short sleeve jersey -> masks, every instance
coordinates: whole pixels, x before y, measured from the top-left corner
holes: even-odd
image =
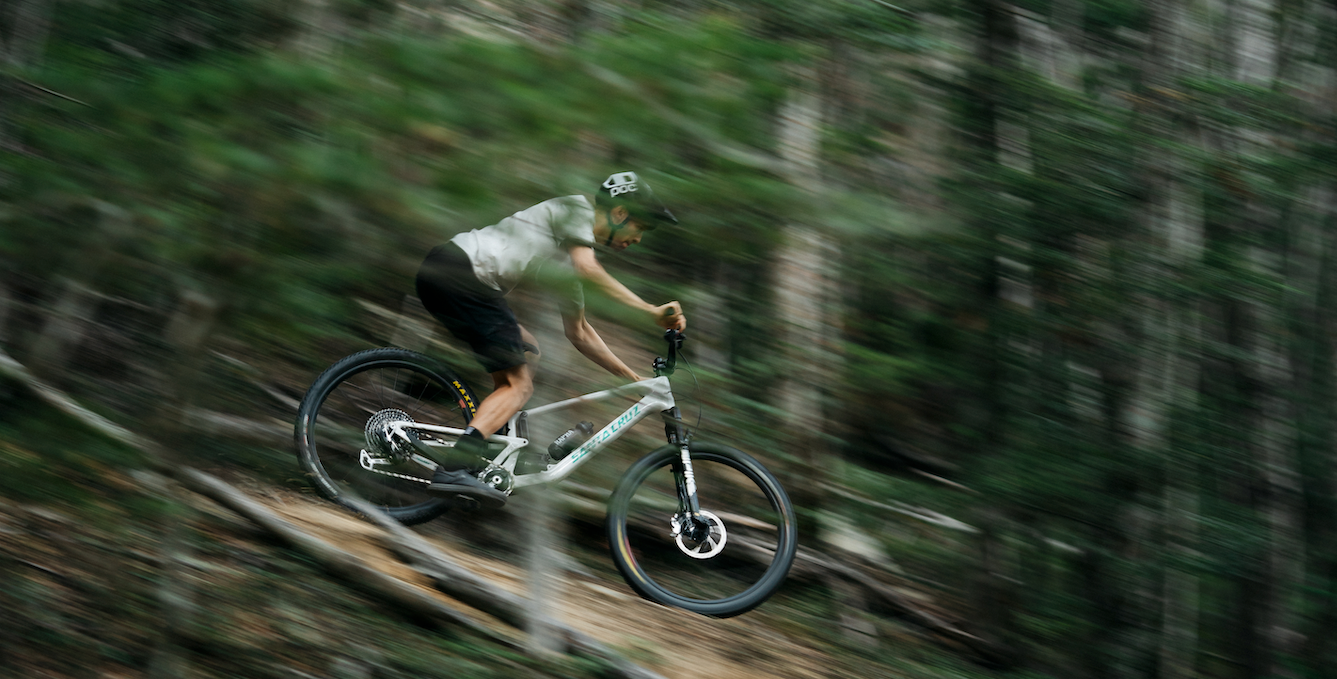
[[[563,296],[578,306],[583,306],[583,294],[575,275],[568,248],[579,245],[594,246],[594,211],[585,196],[573,195],[548,200],[516,213],[491,226],[458,234],[452,240],[470,259],[475,274],[480,282],[504,294],[508,293],[523,281],[565,281]],[[561,271],[547,271],[545,265],[556,264]]]

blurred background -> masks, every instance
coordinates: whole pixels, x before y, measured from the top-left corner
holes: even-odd
[[[703,676],[680,655],[681,634],[736,648],[727,676],[1062,677],[1330,677],[1337,664],[1337,234],[1336,7],[1312,0],[895,0],[6,0],[0,4],[0,349],[8,358],[0,385],[0,662],[7,676],[601,676],[606,669],[569,658],[552,664],[421,630],[144,469],[151,454],[100,435],[38,397],[37,381],[167,451],[174,463],[205,467],[279,506],[315,498],[293,459],[290,428],[296,402],[323,367],[354,350],[395,343],[446,358],[483,392],[489,380],[411,298],[413,273],[430,247],[558,194],[591,193],[611,171],[640,171],[683,222],[603,264],[649,302],[683,301],[697,382],[674,378],[689,422],[702,412],[701,435],[748,450],[777,472],[799,507],[803,546],[813,558],[768,605],[733,622],[667,618],[659,637],[644,622],[662,609],[632,609],[606,558],[581,539],[600,520],[571,513],[561,546],[611,593],[579,590],[625,612],[602,634],[631,659],[667,676]],[[548,349],[539,395],[553,398],[613,384],[563,343],[555,305],[535,296],[516,305]],[[522,508],[491,529],[445,518],[431,528],[463,549],[523,568]],[[659,334],[592,297],[594,324],[643,375],[662,348]],[[653,422],[575,480],[603,488],[662,438]]]

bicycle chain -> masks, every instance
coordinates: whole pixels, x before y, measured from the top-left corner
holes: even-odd
[[[381,474],[394,477],[412,481],[416,481],[429,486],[432,480],[426,479],[420,477],[391,472],[372,469],[370,471],[373,473]]]
[[[379,470],[374,462],[369,467],[360,460],[359,465],[366,471],[373,473],[385,475],[406,480],[419,482],[425,484],[430,484],[431,480],[420,477],[392,472]],[[374,458],[366,450],[362,450],[362,455],[366,456],[366,460],[384,460],[388,458]]]
[[[430,485],[433,481],[424,478],[376,469],[363,467],[363,469],[370,472],[389,476],[406,480],[419,482],[426,485]],[[489,466],[484,472],[488,472],[499,469],[503,469],[499,467]],[[509,494],[509,490],[504,491]]]
[[[369,469],[363,468],[368,471],[375,473],[412,481],[420,482],[425,485],[430,485],[433,481],[424,478],[374,469]],[[505,470],[499,467],[489,467],[486,471]],[[512,492],[508,487],[504,492],[508,495]]]

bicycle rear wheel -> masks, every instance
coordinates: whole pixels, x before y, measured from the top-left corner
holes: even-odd
[[[681,453],[675,445],[662,448],[636,462],[619,481],[610,499],[607,527],[612,558],[629,585],[646,599],[713,617],[731,617],[751,610],[771,596],[784,580],[792,564],[797,546],[794,510],[788,496],[773,475],[751,456],[727,446],[692,442],[690,453],[700,508],[711,529],[699,542],[672,534],[674,517],[682,521],[675,467]]]
[[[299,462],[319,491],[329,499],[351,507],[345,500],[350,494],[378,506],[403,524],[414,524],[433,519],[448,509],[452,503],[426,491],[433,469],[403,457],[389,455],[375,434],[378,424],[406,420],[456,428],[465,428],[476,410],[476,398],[466,383],[438,361],[405,349],[390,347],[363,351],[341,359],[319,376],[308,390],[299,407],[295,436]],[[368,450],[379,460],[372,465],[363,452]]]

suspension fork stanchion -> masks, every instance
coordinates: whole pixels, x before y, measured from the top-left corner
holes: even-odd
[[[682,422],[679,409],[675,406],[664,412],[666,437],[671,445],[680,446],[680,456],[672,465],[680,501],[680,511],[686,513],[691,521],[691,528],[694,530],[705,523],[701,516],[694,474],[689,452],[690,435]]]

